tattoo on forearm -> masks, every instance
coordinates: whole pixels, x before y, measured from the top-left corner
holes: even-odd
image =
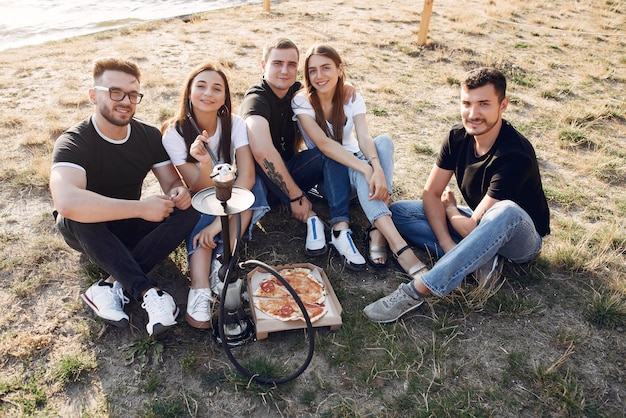
[[[273,163],[265,159],[263,162],[266,173],[269,179],[275,184],[289,197],[289,192],[286,184],[281,174],[277,172],[275,168]]]

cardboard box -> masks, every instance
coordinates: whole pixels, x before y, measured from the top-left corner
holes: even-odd
[[[274,332],[306,328],[306,322],[303,320],[289,321],[282,321],[269,317],[254,306],[254,299],[253,292],[259,282],[272,275],[263,268],[258,267],[247,274],[247,289],[250,300],[250,306],[256,330],[256,336],[257,340],[263,339],[267,338],[268,334]],[[331,331],[339,329],[342,323],[341,312],[342,314],[342,308],[326,275],[323,269],[310,263],[301,263],[288,265],[270,266],[279,272],[283,269],[300,267],[310,269],[314,275],[319,275],[325,287],[327,295],[324,304],[328,307],[328,311],[323,317],[312,323],[314,328],[323,327],[330,327]]]

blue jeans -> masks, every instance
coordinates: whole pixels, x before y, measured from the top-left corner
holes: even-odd
[[[254,195],[255,201],[249,209],[253,212],[250,224],[248,227],[248,240],[252,239],[252,234],[254,226],[262,217],[266,213],[270,210],[267,200],[266,192],[259,176],[257,174],[255,183],[251,191]],[[186,239],[186,244],[188,259],[196,250],[193,246],[193,237],[216,220],[216,215],[201,213],[200,218]],[[221,233],[216,236],[216,242],[223,242]]]
[[[146,275],[154,266],[168,256],[187,236],[197,221],[199,214],[191,207],[183,211],[177,209],[162,222],[151,222],[138,218],[96,223],[82,223],[65,218],[59,214],[56,215],[56,224],[64,239],[70,247],[85,254],[96,264],[120,283],[126,292],[138,301],[142,300],[141,293],[151,287],[156,287],[157,283]]]
[[[317,148],[312,148],[299,153],[286,163],[288,171],[300,189],[306,192],[326,179],[332,179],[332,181],[325,180],[327,194],[325,196],[328,200],[331,219],[331,226],[338,222],[349,220],[350,187],[347,167],[342,165],[327,157]],[[261,168],[257,166],[257,174],[262,179],[268,194],[274,195],[286,206],[290,206],[289,198],[274,182],[270,180]]]
[[[426,251],[431,255],[437,258],[443,256],[444,252],[439,245],[437,238],[431,228],[425,213],[422,200],[412,201],[405,200],[393,202],[389,208],[392,213],[392,219],[398,230],[403,237],[410,245]],[[448,221],[448,230],[454,242],[457,243],[463,238],[452,227]],[[472,213],[471,208],[458,206],[459,211],[466,216],[470,217]]]
[[[530,216],[514,202],[506,200],[496,203],[486,212],[478,226],[464,238],[459,240],[456,246],[438,260],[431,270],[424,275],[422,281],[431,292],[442,297],[453,291],[467,275],[490,261],[496,254],[515,263],[522,263],[531,260],[541,249],[542,239],[536,230]],[[404,238],[413,245],[431,247],[436,239],[426,220],[422,201],[397,201],[390,206],[394,223]]]
[[[369,185],[363,174],[349,167],[349,172],[350,184],[356,191],[361,206],[370,223],[373,224],[375,220],[382,216],[391,214],[386,202],[379,200],[369,200]],[[390,136],[383,135],[373,139],[385,177],[389,194],[392,190],[392,186],[394,170],[394,146]],[[363,160],[366,160],[362,153],[358,151],[357,157]]]
[[[248,240],[252,239],[252,235],[253,229],[255,225],[270,209],[270,207],[267,198],[267,193],[260,176],[256,174],[255,179],[255,183],[251,190],[255,198],[253,205],[249,209],[253,211],[253,213],[250,224],[248,230]]]

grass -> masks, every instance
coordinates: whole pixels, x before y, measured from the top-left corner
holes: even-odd
[[[86,377],[85,374],[90,371],[97,369],[96,359],[89,355],[81,355],[71,354],[62,358],[57,364],[52,373],[53,380],[57,381],[64,385],[76,382]]]
[[[620,292],[613,291],[613,292],[594,293],[592,300],[586,307],[585,314],[588,321],[592,324],[598,327],[612,329],[616,327],[622,327],[626,326],[626,301]]]
[[[624,378],[626,302],[626,233],[626,165],[625,44],[623,40],[624,2],[528,2],[523,4],[473,0],[463,9],[451,1],[435,2],[428,45],[414,44],[420,15],[411,1],[368,3],[312,0],[272,3],[272,13],[258,13],[258,5],[190,16],[186,22],[170,20],[0,54],[0,87],[7,102],[0,132],[4,163],[0,169],[0,359],[0,416],[168,417],[247,416],[384,417],[531,416],[626,417]],[[333,255],[310,260],[302,252],[305,227],[278,209],[269,213],[242,250],[241,259],[257,259],[271,265],[306,261],[325,269],[342,306],[342,326],[338,331],[316,330],[314,359],[298,379],[279,386],[258,384],[237,371],[210,333],[181,324],[159,341],[145,336],[145,313],[135,300],[126,307],[132,327],[118,330],[94,318],[79,301],[79,293],[108,274],[66,246],[52,224],[47,186],[53,140],[65,129],[92,112],[84,94],[90,83],[91,60],[96,54],[115,54],[137,59],[144,73],[142,88],[148,94],[137,116],[157,124],[174,113],[183,76],[201,60],[210,59],[229,67],[236,107],[248,86],[258,80],[261,42],[279,33],[288,35],[304,48],[323,37],[345,55],[349,77],[366,97],[371,135],[389,133],[397,146],[393,199],[418,198],[446,130],[458,120],[458,87],[464,71],[479,65],[494,65],[507,74],[511,103],[505,115],[535,145],[552,214],[552,229],[539,256],[529,264],[505,266],[501,288],[481,292],[469,278],[456,291],[442,299],[431,297],[421,309],[393,324],[377,325],[363,318],[362,308],[407,279],[395,266],[353,274],[340,267]],[[308,345],[301,331],[274,334],[234,350],[234,357],[247,368],[265,376],[280,377],[295,371],[305,358]],[[183,244],[151,273],[184,306],[188,284],[186,253]],[[352,226],[358,247],[368,223],[359,209],[351,208]],[[328,219],[328,208],[315,204],[322,219]],[[214,28],[237,37],[217,36]]]
[[[46,385],[37,382],[33,380],[24,381],[0,382],[0,394],[5,403],[21,411],[23,416],[32,416],[37,413],[42,413],[49,412],[47,405]]]
[[[151,418],[170,417],[175,418],[180,417],[195,416],[192,410],[188,410],[187,398],[180,395],[178,396],[146,402],[138,412],[138,415],[147,418]]]
[[[128,365],[135,363],[145,366],[151,364],[156,366],[164,360],[162,358],[164,347],[162,343],[151,338],[143,338],[145,339],[138,340],[123,348],[125,364]]]

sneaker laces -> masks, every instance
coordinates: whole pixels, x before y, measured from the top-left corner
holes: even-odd
[[[123,289],[121,286],[113,286],[115,287],[111,290],[115,303],[118,304],[123,308],[124,305],[129,303],[130,299],[129,298],[125,296]]]
[[[392,293],[385,298],[381,302],[387,307],[393,306],[400,302],[407,301],[412,301],[419,302],[421,299],[416,299],[406,293],[402,287],[402,285],[400,285],[397,290]]]
[[[159,303],[160,296],[162,297],[163,292],[159,296],[158,291],[154,290],[155,297],[152,296],[150,291],[147,292],[144,297],[144,300],[141,306],[150,314],[165,315],[171,315],[171,312],[167,310],[164,303]]]
[[[209,289],[202,288],[200,289],[194,289],[195,293],[194,298],[191,305],[194,308],[193,313],[198,311],[202,312],[206,312],[210,311],[212,299],[212,295]]]
[[[352,233],[352,231],[350,230],[346,230],[345,233],[345,241],[346,241],[348,245],[342,245],[342,250],[346,250],[348,246],[353,253],[353,254],[357,254],[358,252],[351,237]],[[340,233],[340,237],[337,238],[337,241],[340,241],[341,234]]]

